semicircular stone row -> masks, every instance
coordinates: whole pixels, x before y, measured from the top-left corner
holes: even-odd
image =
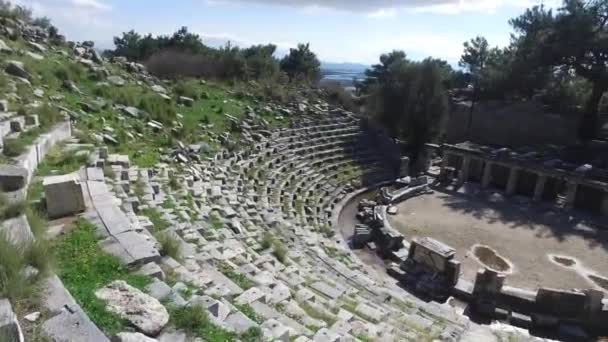
[[[259,326],[267,339],[307,341],[379,340],[383,341],[426,340],[457,340],[467,328],[468,321],[448,307],[434,303],[425,303],[407,294],[384,272],[363,263],[348,247],[337,226],[338,216],[352,195],[397,178],[388,156],[370,142],[370,132],[363,128],[360,119],[349,113],[333,111],[325,116],[302,116],[294,120],[289,128],[257,134],[259,141],[236,152],[222,151],[213,158],[185,165],[179,170],[164,164],[148,169],[141,169],[124,162],[106,162],[114,169],[115,179],[105,179],[114,196],[121,200],[123,210],[133,225],[153,235],[158,229],[143,212],[153,210],[167,223],[164,231],[179,241],[181,262],[166,256],[159,261],[141,260],[142,271],[158,278],[150,287],[150,294],[173,305],[204,304],[213,322],[227,329],[239,332],[249,327]],[[170,272],[181,282],[195,287],[193,297],[189,298],[165,283],[165,275]],[[241,313],[242,305],[249,305],[259,319],[254,321]]]

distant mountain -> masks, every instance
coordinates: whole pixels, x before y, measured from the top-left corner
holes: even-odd
[[[329,82],[338,82],[344,86],[348,87],[353,85],[353,80],[361,81],[364,77],[364,72],[369,66],[363,64],[353,63],[335,63],[321,62],[322,83]]]
[[[333,71],[344,71],[354,73],[363,73],[370,66],[366,65],[357,63],[339,63],[325,62],[321,62],[321,70],[326,71],[324,70]]]

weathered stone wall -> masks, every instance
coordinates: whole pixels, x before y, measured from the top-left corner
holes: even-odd
[[[472,127],[472,136],[470,140],[467,131],[470,115],[469,105],[452,103],[446,130],[446,138],[448,143],[454,143],[469,140],[485,144],[513,146],[544,144],[555,144],[568,145],[576,142],[578,119],[575,115],[562,115],[545,111],[541,104],[531,101],[522,103],[508,104],[493,102],[476,104],[473,114]]]

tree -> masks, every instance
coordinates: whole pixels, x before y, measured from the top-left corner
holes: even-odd
[[[403,58],[397,58],[383,70],[381,81],[376,82],[370,87],[371,91],[367,105],[368,114],[374,118],[385,127],[391,135],[406,140],[412,153],[412,165],[417,165],[426,143],[437,140],[441,135],[448,109],[448,99],[445,79],[442,73],[441,63],[436,60],[429,58],[421,62],[414,62],[408,61]]]
[[[277,59],[273,56],[276,51],[276,46],[272,44],[268,44],[266,45],[256,45],[243,49],[242,52],[247,64],[247,77],[255,79],[266,78],[274,76],[279,71]]]
[[[289,53],[280,62],[280,67],[292,80],[301,78],[309,82],[317,82],[320,78],[321,74],[320,69],[320,62],[314,52],[310,51],[310,45],[308,44],[299,44],[296,49],[292,48]]]
[[[380,84],[384,83],[388,76],[390,66],[396,63],[408,63],[405,52],[398,50],[394,50],[391,52],[386,54],[382,54],[379,59],[381,63],[373,65],[370,69],[365,70],[365,78],[359,85],[359,91],[366,93],[369,89],[371,85],[376,84]]]
[[[608,29],[606,25],[608,21],[608,2],[604,0],[564,0],[562,8],[554,15],[551,10],[547,10],[542,6],[536,6],[528,10],[521,16],[510,21],[519,36],[518,40],[538,53],[543,64],[555,66],[572,71],[592,84],[592,89],[586,103],[584,112],[579,125],[579,138],[584,141],[594,139],[598,133],[598,109],[602,96],[608,89]]]
[[[484,37],[478,36],[464,43],[464,52],[459,62],[459,66],[466,68],[471,76],[473,83],[473,94],[470,107],[469,118],[467,125],[467,133],[471,138],[471,133],[473,117],[474,107],[479,95],[480,89],[480,82],[481,76],[484,71],[486,65],[490,54],[488,41]]]

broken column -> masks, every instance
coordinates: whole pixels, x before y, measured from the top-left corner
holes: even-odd
[[[473,292],[475,300],[474,306],[476,311],[483,314],[494,316],[496,311],[497,300],[501,292],[505,279],[505,275],[486,268],[487,269],[480,269],[477,273],[475,280]]]
[[[608,193],[604,192],[606,193],[603,193],[603,196],[600,208],[601,215],[608,216]]]
[[[566,188],[566,194],[564,206],[567,209],[572,209],[574,206],[578,185],[577,183],[572,182],[568,182]]]
[[[463,183],[467,181],[469,177],[469,173],[470,167],[471,157],[467,155],[465,155],[464,157],[463,155],[461,167],[459,175],[459,183]]]
[[[481,186],[482,184],[482,188],[488,188],[490,184],[491,180],[492,170],[493,163],[489,162],[486,162],[485,165],[483,172]]]
[[[520,169],[516,167],[512,167],[509,172],[509,176],[506,188],[506,193],[507,195],[511,195],[515,194],[519,177]]]
[[[85,207],[84,198],[82,188],[76,174],[70,174],[66,175],[46,177],[43,183],[45,194],[48,216],[53,219],[72,215],[84,211]]]
[[[545,175],[538,175],[534,191],[534,195],[533,199],[538,202],[542,200],[542,198],[544,191],[545,185],[547,180],[547,176]]]
[[[407,157],[402,157],[400,163],[400,177],[404,177],[408,176],[409,172],[409,165],[410,159]]]

